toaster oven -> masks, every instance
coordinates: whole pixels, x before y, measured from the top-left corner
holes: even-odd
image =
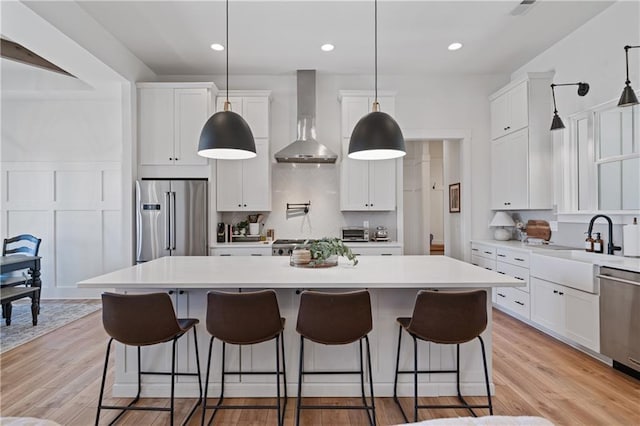
[[[343,227],[342,230],[342,241],[361,242],[369,242],[369,232],[368,228],[360,227]]]

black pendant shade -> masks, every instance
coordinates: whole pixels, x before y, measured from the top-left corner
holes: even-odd
[[[564,129],[565,127],[560,117],[557,113],[555,113],[553,118],[550,130],[555,130]]]
[[[618,103],[618,107],[623,107],[635,105],[639,103],[638,99],[634,91],[630,85],[631,82],[629,78],[629,63],[628,59],[629,49],[640,48],[640,46],[633,46],[627,45],[624,46],[625,54],[626,76],[625,86],[623,90],[622,94]]]
[[[405,155],[405,142],[400,128],[396,121],[389,115],[380,111],[374,111],[361,118],[355,126],[350,139],[348,154],[349,158],[364,160],[373,160],[397,158]]]
[[[372,112],[366,115],[358,121],[352,132],[349,144],[348,153],[348,158],[359,160],[379,160],[399,158],[406,154],[405,144],[403,136],[400,128],[396,121],[389,115],[379,110],[378,96],[377,49],[377,0],[374,0],[374,42],[375,64],[374,69],[375,81],[374,85],[375,89],[375,99],[373,105]]]
[[[626,85],[619,100],[618,105],[619,107],[623,107],[635,105],[639,103],[638,99],[634,91],[630,85]]]
[[[198,148],[198,154],[205,157],[228,160],[231,159],[246,159],[256,157],[256,152],[255,141],[249,126],[243,118],[237,113],[230,111],[220,111],[211,116],[205,124],[201,133]]]
[[[256,157],[255,141],[250,128],[246,121],[238,114],[231,111],[229,99],[229,0],[225,1],[226,16],[226,100],[224,104],[224,110],[216,113],[207,120],[201,132],[198,147],[198,155],[209,158],[225,160],[240,160]]]

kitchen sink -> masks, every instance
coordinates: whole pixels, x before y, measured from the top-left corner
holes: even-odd
[[[530,270],[530,276],[551,282],[560,284],[580,290],[592,293],[596,293],[595,267],[592,262],[593,253],[589,253],[578,250],[569,250],[565,251],[555,251],[542,254],[538,253],[533,253],[531,257]]]
[[[543,254],[544,256],[559,257],[559,258],[575,260],[587,263],[593,263],[599,261],[597,260],[604,261],[608,263],[612,262],[616,263],[620,263],[624,262],[624,258],[616,256],[604,254],[588,252],[581,250],[571,249],[573,250],[556,250],[552,252]]]

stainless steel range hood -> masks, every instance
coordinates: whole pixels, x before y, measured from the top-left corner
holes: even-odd
[[[316,114],[316,70],[297,70],[297,139],[275,154],[276,161],[280,163],[335,163],[337,159],[337,155],[324,145],[316,140],[315,118]]]

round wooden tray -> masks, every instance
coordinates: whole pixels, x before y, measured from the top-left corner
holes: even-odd
[[[314,263],[313,261],[309,263],[305,264],[298,264],[292,263],[294,262],[290,260],[290,266],[301,268],[323,268],[334,267],[338,265],[338,261],[336,259],[335,261],[331,260],[320,263]]]

